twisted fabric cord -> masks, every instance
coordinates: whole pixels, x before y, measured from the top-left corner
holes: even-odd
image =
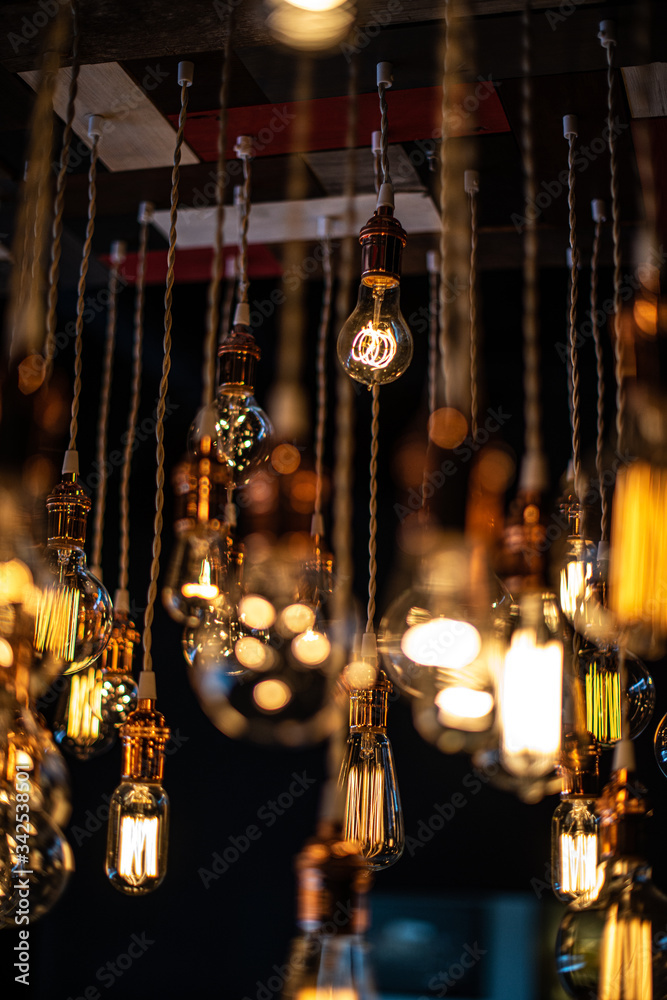
[[[574,487],[578,500],[582,501],[584,491],[582,482],[581,455],[580,400],[578,358],[576,339],[576,318],[578,295],[578,255],[576,235],[575,184],[575,156],[576,134],[570,133],[568,137],[568,188],[569,230],[571,254],[569,328],[570,354],[571,424],[573,465],[574,469]]]
[[[322,506],[322,491],[325,430],[327,410],[327,389],[326,366],[328,331],[330,326],[333,282],[331,259],[331,238],[327,235],[322,239],[323,255],[322,263],[324,278],[323,296],[318,337],[316,366],[317,382],[317,407],[315,449],[315,466],[316,482],[314,506],[315,523],[319,522]]]
[[[381,144],[380,159],[381,165],[382,183],[391,183],[389,168],[388,149],[388,110],[386,96],[387,84],[379,83],[378,89],[381,117]]]
[[[108,426],[117,320],[118,279],[120,262],[119,258],[113,258],[109,278],[109,300],[99,408],[96,449],[97,468],[101,471],[93,522],[93,537],[91,553],[91,565],[97,568],[102,568],[102,546],[107,486],[107,475],[105,468],[108,433]]]
[[[57,319],[57,305],[59,270],[62,238],[65,189],[71,143],[80,65],[79,60],[79,32],[77,0],[71,0],[72,26],[72,62],[65,121],[55,194],[48,286],[45,349],[45,383],[49,381],[53,364]]]
[[[437,386],[436,368],[438,360],[438,274],[436,270],[431,270],[429,274],[429,331],[428,354],[428,408],[427,439],[421,493],[421,509],[426,510],[428,506],[426,495],[426,488],[431,469],[429,458],[431,446],[431,423],[430,419],[436,408]]]
[[[618,172],[617,148],[613,116],[614,100],[614,88],[613,49],[615,42],[606,44],[607,64],[607,107],[608,113],[607,124],[609,135],[611,209],[614,271],[613,276],[613,302],[614,306],[613,323],[613,336],[616,388],[616,417],[617,449],[621,453],[624,443],[625,427],[626,395],[623,374],[623,359],[620,326],[621,296],[620,198]]]
[[[450,390],[451,358],[448,323],[446,293],[448,240],[447,235],[447,163],[448,141],[449,83],[450,11],[450,0],[445,0],[443,11],[443,22],[445,33],[445,45],[444,49],[441,112],[440,177],[440,210],[441,222],[439,251],[440,255],[439,319],[440,335],[440,350],[444,384],[445,400],[448,401]]]
[[[129,576],[130,516],[129,488],[131,469],[131,464],[139,410],[142,368],[144,300],[145,296],[145,278],[148,229],[151,214],[144,212],[140,225],[135,294],[131,392],[120,485],[120,527],[119,588],[127,591]]]
[[[473,438],[476,438],[478,427],[478,340],[477,317],[477,255],[478,243],[477,220],[477,193],[474,189],[469,192],[471,234],[470,257],[469,302],[470,330],[470,363],[471,385],[471,429]]]
[[[91,156],[88,177],[88,219],[80,269],[78,285],[78,296],[75,328],[76,332],[75,341],[75,373],[74,388],[71,413],[69,451],[76,451],[76,441],[78,429],[78,417],[82,380],[82,345],[85,302],[86,278],[88,270],[95,224],[96,206],[96,171],[97,165],[99,136],[92,136]]]
[[[240,225],[241,248],[240,257],[239,296],[239,302],[247,303],[249,286],[248,271],[248,235],[250,208],[250,157],[243,155],[243,175],[242,198],[242,207]]]
[[[207,333],[204,345],[202,406],[209,405],[213,401],[216,369],[218,333],[220,322],[220,296],[224,270],[223,235],[225,210],[224,204],[226,132],[226,113],[229,84],[229,75],[231,26],[227,32],[219,97],[220,107],[220,117],[217,141],[216,198],[216,217],[212,269],[208,292]]]
[[[604,358],[601,335],[597,319],[598,264],[602,222],[596,221],[593,241],[591,263],[590,304],[590,316],[596,356],[597,388],[597,426],[596,449],[596,470],[601,507],[601,538],[604,541],[609,539],[609,507],[607,493],[603,483],[604,414],[605,381],[604,376]]]
[[[143,671],[152,671],[151,647],[152,643],[152,626],[159,577],[164,498],[164,421],[171,357],[172,308],[178,205],[181,155],[188,102],[188,85],[183,83],[181,89],[181,104],[173,164],[171,194],[169,242],[166,276],[162,375],[159,390],[159,395],[156,413],[156,485],[154,531],[150,580],[144,617],[143,644]]]
[[[377,581],[377,483],[379,440],[379,422],[380,404],[379,400],[380,386],[375,382],[372,387],[371,455],[369,468],[370,478],[369,531],[369,581],[366,632],[374,632]]]
[[[538,329],[537,234],[535,214],[532,210],[535,204],[536,186],[532,128],[532,43],[530,27],[531,2],[526,0],[522,14],[522,64],[521,141],[524,171],[524,190],[526,209],[523,270],[523,285],[524,289],[523,312],[524,384],[525,452],[532,460],[541,461],[543,453],[541,428],[540,381],[540,355]]]

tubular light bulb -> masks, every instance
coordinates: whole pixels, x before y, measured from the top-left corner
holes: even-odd
[[[567,741],[563,753],[561,801],[553,814],[551,829],[552,864],[551,869],[552,888],[557,898],[565,903],[589,896],[595,889],[598,879],[598,857],[599,853],[598,818],[595,811],[598,791],[598,755],[592,742],[583,754],[576,740],[569,748]]]
[[[578,659],[578,671],[584,685],[586,712],[586,728],[602,748],[608,749],[616,745],[621,738],[622,704],[625,699],[627,706],[628,735],[632,740],[641,734],[652,717],[656,701],[655,687],[651,676],[643,662],[626,651],[624,655],[628,688],[623,692],[620,655],[618,648],[607,647],[602,649],[585,648],[580,651]]]
[[[651,868],[645,858],[645,827],[647,808],[644,792],[630,769],[617,766],[599,801],[601,858],[605,863],[599,867],[600,881],[592,896],[571,903],[560,925],[556,950],[559,979],[571,997],[595,996],[603,1000],[654,1000],[667,994],[667,897],[653,885]]]
[[[115,888],[126,895],[144,895],[158,888],[166,875],[167,861],[169,802],[161,783],[164,764],[164,748],[170,734],[163,717],[154,707],[154,698],[141,696],[149,691],[146,675],[141,675],[138,706],[119,731],[123,746],[122,782],[113,794],[110,805],[107,842],[106,873]]]
[[[250,332],[247,303],[241,303],[237,308],[234,325],[231,333],[219,347],[220,369],[220,380],[215,401],[200,410],[190,428],[188,442],[189,449],[196,459],[216,463],[224,472],[228,486],[238,487],[247,483],[252,474],[268,460],[273,427],[267,415],[257,404],[253,396],[255,368],[261,354]]]
[[[591,597],[596,583],[597,557],[597,548],[582,536],[582,517],[583,509],[581,503],[571,496],[561,507],[569,518],[569,531],[560,571],[560,606],[565,617],[572,624],[584,605]]]
[[[519,776],[536,777],[546,774],[553,768],[561,746],[563,648],[562,639],[554,638],[546,620],[557,627],[558,619],[557,603],[553,595],[526,594],[521,597],[521,618],[519,626],[514,632],[502,666],[499,695],[499,705],[501,736],[500,753],[501,761],[508,771]]]
[[[371,870],[379,870],[393,864],[401,857],[404,847],[403,819],[392,749],[386,734],[387,702],[392,684],[382,675],[374,688],[350,691],[350,730],[339,779],[339,785],[345,797],[344,839],[351,844],[355,844]]]
[[[378,206],[373,216],[360,232],[359,241],[362,246],[362,278],[356,307],[340,331],[337,343],[337,351],[340,362],[352,378],[368,386],[390,383],[400,377],[410,364],[413,352],[413,340],[408,326],[400,310],[400,267],[402,251],[407,241],[407,235],[393,215],[393,192],[390,184],[383,184],[378,199]]]
[[[62,749],[78,759],[85,760],[98,756],[112,747],[115,742],[116,732],[113,723],[102,720],[102,700],[104,688],[104,678],[102,669],[98,665],[93,665],[66,678],[66,685],[61,695],[54,719],[53,730],[56,741]]]
[[[86,518],[91,506],[90,500],[78,484],[74,473],[67,473],[48,498],[49,534],[45,556],[46,564],[54,580],[41,594],[35,624],[34,646],[37,652],[47,652],[65,661],[67,674],[81,670],[88,666],[103,652],[111,632],[113,616],[112,602],[102,583],[88,571],[83,547],[85,540]]]

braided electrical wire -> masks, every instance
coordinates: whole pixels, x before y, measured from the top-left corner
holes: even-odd
[[[449,72],[451,19],[450,0],[445,0],[443,11],[443,22],[445,35],[443,66],[441,113],[440,176],[440,196],[439,203],[441,222],[439,251],[440,255],[439,322],[440,332],[440,351],[446,402],[450,394],[451,355],[449,340],[446,287],[448,259],[447,254],[448,247],[447,228],[447,172],[449,96]]]
[[[243,170],[242,203],[240,226],[240,264],[239,287],[239,302],[247,303],[249,286],[248,271],[248,233],[251,202],[250,201],[250,156],[242,156]]]
[[[88,218],[78,282],[78,294],[75,327],[75,370],[74,388],[71,412],[69,450],[76,451],[76,441],[78,430],[78,418],[82,380],[82,350],[86,281],[90,258],[95,225],[96,207],[96,178],[99,136],[93,134],[88,180]]]
[[[49,381],[53,364],[57,319],[56,311],[57,307],[58,283],[63,225],[64,201],[67,173],[68,169],[80,65],[79,58],[79,28],[77,0],[70,0],[72,19],[72,61],[65,121],[56,186],[53,214],[47,300],[46,333],[44,352],[46,362],[45,373],[45,383]]]
[[[330,327],[333,285],[333,279],[331,257],[332,252],[331,237],[327,234],[322,238],[323,257],[322,261],[324,280],[323,296],[318,335],[316,365],[317,389],[317,403],[315,445],[315,474],[316,478],[314,508],[314,522],[318,526],[322,509],[323,465],[327,406],[327,387],[326,368],[328,333]]]
[[[388,148],[388,110],[386,96],[387,85],[382,82],[378,84],[378,90],[381,118],[381,138],[380,161],[382,183],[387,184],[391,183],[389,167]]]
[[[98,488],[93,520],[93,528],[91,552],[91,565],[97,569],[102,567],[102,546],[107,488],[106,459],[109,415],[113,369],[113,359],[116,337],[119,282],[119,270],[122,259],[121,255],[112,253],[112,264],[109,275],[109,299],[101,384],[96,446],[96,457],[97,467],[100,472],[100,482]]]
[[[571,256],[570,283],[569,336],[572,453],[574,476],[574,489],[577,497],[582,500],[584,492],[582,480],[581,455],[580,395],[576,324],[578,293],[578,256],[576,226],[575,167],[576,134],[571,132],[567,135],[568,143],[568,187],[569,233]]]
[[[164,304],[165,308],[164,317],[163,361],[156,416],[156,485],[154,531],[150,577],[144,619],[143,642],[143,671],[152,671],[151,647],[152,643],[152,627],[159,577],[164,498],[164,421],[169,374],[171,365],[172,309],[180,173],[181,153],[183,143],[188,101],[188,83],[181,84],[181,101],[178,129],[174,153],[171,190],[169,244],[167,260],[167,271]]]
[[[208,289],[207,318],[207,331],[204,346],[202,381],[202,407],[209,404],[213,401],[216,369],[218,333],[220,324],[220,301],[224,267],[223,242],[224,217],[225,213],[224,203],[227,102],[229,89],[231,38],[231,25],[227,31],[219,96],[220,108],[220,117],[217,142],[216,193],[216,211],[214,245],[211,278]]]
[[[375,382],[372,387],[371,453],[369,469],[370,494],[369,507],[369,542],[368,546],[369,560],[369,578],[366,632],[373,632],[376,604],[377,578],[377,500],[378,486],[377,482],[379,442],[380,386]]]
[[[477,215],[477,191],[473,188],[468,192],[470,211],[470,229],[471,239],[470,248],[469,301],[470,339],[470,368],[471,390],[471,430],[473,438],[476,438],[478,427],[478,399],[479,395],[478,378],[478,345],[477,304],[477,262],[478,240]]]
[[[598,220],[595,224],[591,261],[590,298],[590,317],[596,357],[597,399],[596,471],[600,496],[601,510],[601,539],[605,542],[609,537],[609,506],[607,493],[603,483],[604,413],[605,381],[604,374],[604,358],[601,334],[597,318],[598,269],[602,221]]]
[[[620,328],[621,294],[620,200],[616,135],[613,115],[614,105],[614,84],[615,76],[613,64],[613,49],[616,41],[609,39],[605,44],[607,59],[607,124],[609,136],[611,211],[613,251],[613,336],[616,388],[616,420],[617,448],[620,453],[624,445],[626,404],[626,394],[623,373],[623,358]]]
[[[436,409],[437,389],[438,335],[438,269],[432,268],[429,272],[429,329],[428,352],[428,405],[427,442],[421,490],[421,509],[425,511],[428,506],[426,494],[427,481],[431,470],[429,462],[429,454],[431,446],[431,423],[430,418]]]
[[[130,517],[129,487],[132,461],[140,401],[144,323],[145,281],[148,228],[152,214],[152,209],[145,206],[141,217],[137,265],[133,327],[132,375],[131,380],[130,401],[121,472],[120,491],[120,544],[118,586],[120,590],[127,590],[129,575]]]

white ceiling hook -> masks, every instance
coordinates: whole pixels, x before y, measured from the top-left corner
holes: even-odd
[[[479,192],[479,172],[475,170],[466,170],[464,173],[464,189],[467,194],[470,194]]]
[[[91,138],[95,137],[99,138],[102,134],[102,130],[103,116],[96,114],[89,115],[88,124],[88,136]]]
[[[570,136],[578,137],[578,120],[576,115],[565,115],[563,118],[563,131],[564,137],[569,139]]]
[[[236,155],[241,159],[252,158],[254,145],[254,140],[252,136],[243,135],[238,137],[237,138],[234,148]]]
[[[387,61],[377,62],[376,74],[378,87],[383,83],[388,89],[393,85],[393,67],[391,63]]]
[[[179,86],[185,86],[189,87],[192,85],[194,73],[194,63],[190,61],[182,61],[178,63],[177,77]]]
[[[616,23],[612,20],[602,20],[599,24],[598,38],[602,46],[606,48],[616,44]]]
[[[127,242],[120,240],[112,241],[110,252],[110,258],[113,264],[118,265],[122,264],[125,260],[127,255]]]

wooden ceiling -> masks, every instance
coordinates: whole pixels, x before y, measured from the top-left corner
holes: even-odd
[[[350,59],[340,48],[313,60],[276,45],[267,28],[267,0],[243,0],[235,6],[230,94],[230,142],[238,130],[256,131],[262,114],[298,101],[299,112],[311,117],[305,143],[276,142],[253,161],[253,200],[278,203],[296,188],[303,199],[329,196],[327,177],[339,174],[341,137],[345,130]],[[94,76],[98,64],[118,64],[143,101],[171,123],[178,112],[177,62],[191,57],[195,64],[195,81],[190,93],[190,144],[200,160],[182,167],[181,204],[196,205],[211,181],[211,145],[216,127],[221,60],[227,27],[224,5],[197,0],[182,4],[146,0],[80,0],[80,59]],[[561,117],[569,113],[578,114],[581,148],[598,148],[606,113],[606,61],[596,33],[600,19],[617,21],[617,65],[630,67],[666,61],[667,5],[656,0],[609,3],[534,0],[532,14],[536,157],[539,183],[552,184],[566,164],[567,147],[562,135]],[[520,148],[521,0],[470,0],[453,6],[465,41],[458,72],[463,85],[491,80],[493,101],[469,117],[457,143],[459,163],[480,170],[480,267],[520,267],[523,243],[515,222],[523,203]],[[441,86],[443,3],[432,0],[357,2],[356,34],[359,106],[372,125],[376,62],[385,58],[393,63],[395,83],[390,95],[390,138],[410,164],[418,186],[438,204],[437,175],[424,152],[436,149],[438,142],[425,140],[424,95]],[[0,113],[0,242],[11,238],[16,191],[21,177],[32,91],[19,74],[34,70],[47,30],[43,2],[20,0],[3,5],[0,41],[0,78],[5,96]],[[665,120],[661,115],[630,124],[632,116],[624,88],[617,89],[623,230],[629,253],[655,199],[645,197],[648,183],[657,197],[654,224],[663,228],[661,186]],[[144,165],[140,168],[100,170],[95,250],[101,257],[114,239],[125,239],[132,249],[137,239],[136,211],[140,200],[151,200],[161,209],[168,207],[171,167]],[[606,151],[592,155],[576,177],[583,254],[591,241],[590,199],[608,196],[608,157]],[[561,196],[552,198],[540,213],[540,261],[545,266],[563,266],[567,234],[567,202]],[[75,245],[84,232],[87,200],[85,156],[68,177],[64,223]],[[405,266],[412,272],[424,271],[425,250],[437,245],[436,233],[412,238]],[[231,203],[239,165],[229,160],[226,201]],[[503,122],[490,127],[484,123],[493,102]],[[369,191],[370,172],[363,170],[359,193]],[[157,231],[150,236],[153,250],[165,246]],[[638,126],[641,151],[651,162],[637,162]],[[368,127],[357,136],[360,148],[367,144]],[[659,69],[650,87],[665,86]],[[281,247],[271,249],[280,260]],[[104,114],[103,107],[86,109]]]

